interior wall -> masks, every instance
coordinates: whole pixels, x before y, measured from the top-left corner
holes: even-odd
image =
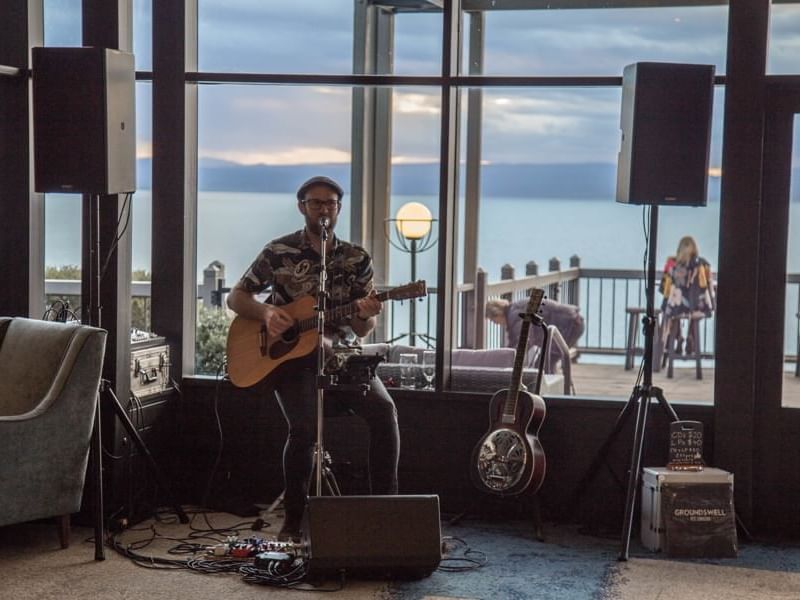
[[[197,378],[185,380],[180,415],[184,467],[174,474],[186,502],[199,503],[205,494],[211,507],[245,511],[255,503],[270,503],[283,490],[281,456],[287,430],[280,409],[265,385],[247,389],[234,389],[229,383]],[[578,522],[590,529],[606,532],[618,530],[622,522],[636,408],[633,404],[604,460],[592,465],[605,441],[611,436],[625,402],[555,398],[546,400],[548,411],[539,435],[547,458],[547,472],[539,497],[544,518],[560,522]],[[428,394],[391,390],[398,409],[401,437],[400,492],[411,494],[439,494],[444,517],[466,511],[470,514],[482,512],[502,518],[531,516],[530,494],[499,500],[477,492],[468,478],[472,449],[489,428],[488,395],[461,393]],[[325,449],[331,453],[335,472],[344,494],[368,493],[366,474],[368,430],[358,417],[345,416],[325,419]],[[663,466],[667,460],[668,418],[655,402],[651,407],[643,457],[643,466]],[[713,465],[713,439],[712,406],[674,406],[681,419],[700,421],[704,424],[706,461]],[[218,412],[224,439],[223,449],[215,470],[219,441],[216,413]]]

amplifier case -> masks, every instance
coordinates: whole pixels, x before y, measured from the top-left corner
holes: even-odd
[[[170,387],[169,376],[170,354],[168,345],[151,345],[151,346],[131,351],[131,376],[130,391],[140,399],[162,392]]]
[[[308,577],[315,578],[338,574],[342,570],[352,574],[382,577],[419,578],[430,575],[438,566],[441,560],[441,533],[438,495],[398,495],[391,496],[309,496],[305,517],[304,540],[309,551]]]

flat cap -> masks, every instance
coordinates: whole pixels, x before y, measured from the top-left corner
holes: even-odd
[[[297,190],[297,199],[302,201],[308,188],[309,188],[315,185],[324,185],[330,188],[336,192],[340,201],[344,194],[342,187],[334,180],[328,177],[319,175],[312,177],[304,182]]]

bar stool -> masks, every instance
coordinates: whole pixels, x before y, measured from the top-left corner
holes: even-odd
[[[671,318],[666,341],[666,350],[663,356],[663,366],[667,366],[667,378],[673,378],[673,367],[675,359],[690,360],[695,360],[696,375],[696,379],[702,380],[702,374],[701,359],[702,357],[699,333],[699,322],[705,316],[679,315]],[[678,333],[682,328],[681,321],[688,321],[687,338],[692,337],[694,340],[694,346],[692,356],[680,354],[676,352],[676,339],[672,324],[676,322],[679,324]]]
[[[627,307],[626,312],[628,316],[628,332],[626,345],[625,362],[624,366],[625,370],[633,369],[635,356],[644,354],[644,348],[636,345],[638,339],[640,322],[646,313],[646,309],[641,307]],[[656,321],[654,328],[653,371],[659,371],[661,366],[661,333],[658,324],[658,318],[660,314],[660,309],[654,309]]]

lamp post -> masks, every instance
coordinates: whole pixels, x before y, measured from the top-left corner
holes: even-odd
[[[434,245],[436,240],[431,237],[433,219],[430,211],[424,204],[417,202],[409,202],[400,207],[394,219],[386,219],[386,236],[391,245],[400,250],[410,254],[411,266],[411,281],[416,281],[416,262],[418,253],[426,251]],[[416,329],[415,318],[416,306],[412,299],[409,309],[409,345],[415,345]],[[392,229],[396,235],[397,243],[393,240]]]

